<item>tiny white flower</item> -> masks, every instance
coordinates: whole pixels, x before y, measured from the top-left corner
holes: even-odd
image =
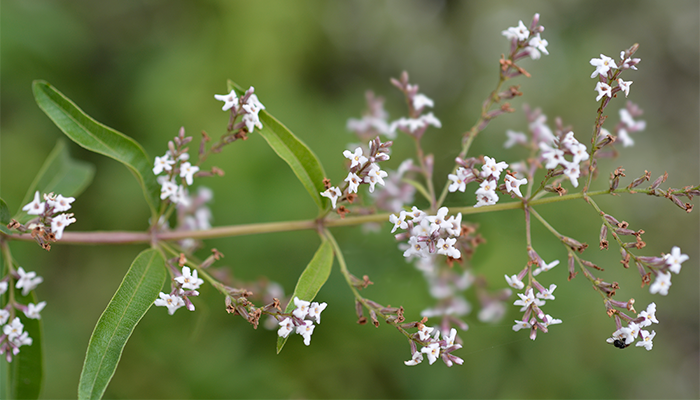
[[[20,277],[16,282],[15,287],[18,289],[22,289],[22,295],[27,296],[31,290],[35,289],[42,281],[43,283],[43,278],[39,276],[36,276],[36,273],[32,271],[26,273],[23,268],[19,267],[17,270],[17,272]]]
[[[549,54],[546,48],[548,44],[547,40],[541,38],[540,33],[537,33],[528,43],[530,47],[537,49],[538,51],[536,57],[532,52],[530,56],[534,59],[538,59],[540,57],[539,52],[541,52],[548,55]]]
[[[553,148],[544,142],[540,142],[539,146],[542,152],[541,155],[546,163],[545,166],[546,169],[552,169],[557,167],[557,166],[566,162],[563,151],[557,148]]]
[[[474,206],[475,208],[488,205],[493,205],[497,203],[499,199],[497,194],[493,190],[489,191],[480,189],[476,191],[477,198],[477,202]]]
[[[485,162],[482,168],[481,177],[487,179],[491,177],[497,181],[499,178],[501,173],[504,169],[508,167],[508,164],[504,162],[498,162],[497,164],[496,159],[485,156]]]
[[[47,199],[47,205],[53,208],[53,213],[63,212],[68,210],[71,208],[71,204],[76,199],[72,197],[63,197],[62,195],[58,194],[55,198],[51,198]]]
[[[637,348],[638,347],[642,347],[643,346],[647,351],[651,350],[653,346],[653,342],[652,341],[655,336],[655,330],[650,333],[646,330],[642,330],[641,333],[642,337],[641,341],[636,343]]]
[[[0,281],[0,295],[4,294],[7,290],[8,286],[8,282],[6,281]]]
[[[153,169],[153,173],[156,175],[160,174],[163,171],[170,171],[175,163],[175,161],[171,159],[170,154],[166,153],[163,157],[156,156]]]
[[[191,186],[193,183],[193,178],[194,174],[198,172],[200,167],[191,165],[189,162],[185,162],[181,164],[180,169],[180,177],[185,178],[187,184]]]
[[[634,120],[630,112],[626,108],[622,108],[619,112],[621,122],[627,126],[629,130],[635,132],[644,130],[646,126],[646,121],[634,121]]]
[[[452,181],[452,182],[448,188],[449,192],[454,192],[458,190],[461,192],[465,192],[467,180],[473,180],[474,177],[471,171],[467,169],[462,167],[458,167],[454,174],[448,174],[448,179]]]
[[[335,187],[331,187],[326,190],[326,191],[319,193],[322,195],[321,196],[329,198],[331,201],[333,209],[337,208],[336,207],[336,203],[338,199],[342,194],[339,188]]]
[[[420,119],[424,124],[425,125],[432,125],[438,128],[441,128],[441,124],[440,120],[436,118],[432,112],[427,113],[429,114],[425,114],[420,117]]]
[[[4,309],[0,309],[0,325],[4,325],[9,318],[10,314],[9,311],[8,311]]]
[[[39,319],[41,318],[39,313],[41,312],[46,305],[46,301],[43,301],[35,305],[35,304],[32,303],[28,304],[27,308],[24,312],[27,317],[31,319]]]
[[[423,211],[419,209],[415,206],[413,206],[411,212],[407,213],[408,214],[406,215],[411,217],[414,224],[419,224],[423,218],[427,216],[427,214]]]
[[[536,276],[540,274],[541,272],[545,272],[551,269],[559,264],[559,260],[555,260],[552,262],[548,264],[542,260],[540,260],[540,263],[538,268],[537,268],[533,271],[533,275]]]
[[[506,133],[508,140],[504,144],[504,148],[511,148],[514,144],[526,145],[528,141],[527,135],[521,132],[516,132],[511,130],[507,130]]]
[[[419,112],[420,112],[420,110],[426,106],[430,107],[434,107],[434,103],[433,100],[424,95],[419,93],[420,94],[416,94],[413,98],[413,108]]]
[[[580,175],[580,171],[579,164],[571,162],[571,163],[567,162],[564,164],[564,175],[569,178],[571,183],[574,187],[578,187],[578,179]]]
[[[54,233],[57,240],[59,240],[62,238],[63,230],[69,225],[77,221],[75,218],[72,218],[73,214],[60,214],[57,216],[52,217],[51,226],[52,233]]]
[[[628,96],[630,88],[630,85],[634,82],[632,81],[624,81],[620,78],[619,77],[618,82],[619,86],[621,91],[624,92],[626,97]]]
[[[508,285],[515,289],[520,290],[524,289],[524,283],[519,279],[517,275],[512,275],[514,276],[509,277],[506,275],[504,275]]]
[[[604,96],[612,97],[612,89],[608,84],[599,81],[596,85],[595,89],[598,93],[597,98],[596,96],[596,101],[600,101],[600,99]]]
[[[674,246],[672,249],[670,254],[665,254],[664,259],[665,263],[669,266],[669,270],[677,274],[680,273],[681,268],[681,264],[690,258],[685,254],[681,254],[681,250],[678,246]]]
[[[531,327],[530,323],[526,321],[519,320],[515,320],[515,325],[511,328],[515,331],[518,331],[522,329],[530,329]]]
[[[525,294],[517,293],[520,298],[520,300],[516,300],[513,305],[519,306],[523,306],[521,307],[526,308],[535,302],[535,297],[533,293],[533,289],[531,287]]]
[[[312,302],[309,307],[308,317],[311,319],[316,321],[316,323],[320,324],[320,316],[322,311],[327,307],[327,303],[323,302],[324,303]]]
[[[440,347],[438,343],[432,343],[427,346],[423,347],[421,350],[422,353],[425,353],[428,358],[429,364],[432,364],[431,365],[436,361],[440,354]]]
[[[440,238],[437,243],[436,248],[437,246],[437,253],[440,254],[446,255],[455,259],[461,258],[461,254],[459,250],[453,247],[456,242],[456,238],[448,238],[446,239]]]
[[[293,331],[295,327],[291,318],[288,317],[283,320],[279,322],[280,327],[278,331],[278,336],[285,338]]]
[[[426,341],[430,339],[431,334],[435,328],[430,327],[423,325],[423,326],[418,332],[420,342],[421,341]]]
[[[377,183],[381,184],[383,187],[385,184],[383,178],[389,176],[386,172],[381,170],[377,164],[372,164],[369,169],[368,174],[364,179],[364,182],[370,184],[370,188],[369,191],[372,192],[374,191],[374,188]]]
[[[521,19],[517,27],[511,27],[506,30],[502,31],[502,35],[504,35],[508,40],[516,39],[520,41],[526,40],[529,36],[530,33],[528,28],[524,24]]]
[[[18,348],[23,345],[32,345],[33,341],[33,339],[28,336],[28,332],[23,332],[19,335],[14,337],[15,338],[10,339],[11,341],[16,347],[13,351],[14,355],[18,354],[19,350]]]
[[[27,212],[27,214],[34,215],[38,215],[42,214],[45,210],[45,203],[40,201],[40,195],[39,191],[36,191],[33,201],[24,206],[22,210]]]
[[[309,347],[310,344],[311,336],[315,328],[315,326],[312,321],[308,320],[304,320],[302,325],[296,326],[296,333],[301,334],[304,339],[304,344]]]
[[[405,365],[409,366],[413,366],[418,364],[422,362],[423,358],[422,352],[418,351],[416,351],[413,355],[411,360],[407,361],[404,361]]]
[[[245,124],[248,131],[250,133],[254,132],[254,128],[262,129],[263,125],[259,119],[259,117],[258,113],[248,113],[243,116],[242,120]],[[243,106],[244,108],[247,106]]]
[[[618,134],[617,139],[619,139],[622,143],[624,147],[629,147],[634,145],[634,141],[629,135],[626,129],[622,128],[620,128],[617,133]]]
[[[348,189],[349,193],[357,193],[359,185],[363,182],[362,181],[355,173],[351,172],[349,172],[347,177],[346,177],[344,181],[348,182]]]
[[[3,333],[8,336],[8,339],[11,340],[21,335],[23,331],[23,325],[18,317],[15,317],[12,323],[3,326]]]
[[[462,219],[462,215],[460,211],[456,216],[450,216],[446,222],[452,226],[446,228],[447,233],[452,236],[458,237],[461,235],[462,229],[461,223]]]
[[[182,276],[175,277],[176,281],[181,284],[183,289],[193,290],[197,290],[204,282],[201,278],[198,278],[198,270],[191,270],[188,266],[183,266],[182,271]]]
[[[652,325],[652,323],[659,323],[655,315],[656,307],[655,302],[650,303],[645,311],[641,311],[638,316],[645,319],[640,323],[640,327],[646,327]]]
[[[522,184],[527,184],[527,178],[517,179],[511,175],[507,174],[504,179],[506,187],[507,192],[514,192],[517,196],[522,198],[523,196],[519,188]]]
[[[407,216],[406,212],[402,210],[399,214],[398,218],[395,214],[391,214],[389,218],[389,221],[395,225],[392,229],[391,233],[393,233],[399,228],[403,229],[407,229],[408,225],[406,221],[406,216]]]
[[[451,328],[451,330],[447,333],[443,331],[442,334],[443,339],[446,343],[444,347],[445,348],[450,347],[455,345],[455,341],[457,332],[455,328]]]
[[[363,154],[362,147],[357,147],[353,153],[348,150],[344,150],[343,154],[345,157],[351,160],[351,164],[350,168],[358,167],[360,168],[369,160]]]
[[[591,65],[596,67],[595,71],[592,73],[591,78],[593,78],[599,75],[606,76],[608,72],[611,68],[613,69],[617,69],[617,66],[612,58],[606,56],[602,54],[600,59],[594,58],[591,59],[590,62]]]
[[[308,315],[309,311],[310,302],[302,300],[301,300],[297,297],[296,296],[293,300],[296,307],[294,311],[293,310],[293,315],[300,319],[303,319]]]
[[[650,287],[650,293],[654,294],[658,293],[662,295],[666,296],[671,285],[672,285],[671,280],[671,272],[661,272],[656,278],[654,282]]]
[[[555,298],[552,294],[556,288],[556,284],[551,284],[549,288],[544,290],[544,292],[538,292],[536,295],[537,298],[545,300],[555,300]]]
[[[548,327],[550,325],[557,324],[561,324],[563,320],[554,318],[550,315],[548,314],[543,318],[542,323],[543,326]]]
[[[230,94],[224,95],[214,95],[215,99],[220,101],[224,101],[224,105],[221,110],[225,111],[237,106],[238,100],[238,99],[236,95],[235,90],[231,90]]]
[[[417,256],[422,258],[427,257],[428,253],[428,248],[426,243],[418,240],[416,236],[411,236],[408,243],[408,248],[404,251],[403,256],[409,258],[413,256]]]
[[[168,180],[164,180],[162,183],[161,189],[161,193],[160,198],[163,200],[177,194],[178,189],[178,185]]]
[[[167,307],[169,315],[173,315],[176,310],[181,307],[186,305],[184,301],[180,296],[168,294],[161,292],[159,294],[159,298],[154,301],[155,306],[163,306]]]

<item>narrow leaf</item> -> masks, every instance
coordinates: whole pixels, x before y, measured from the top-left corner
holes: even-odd
[[[331,244],[325,236],[321,236],[322,242],[320,246],[307,266],[300,276],[293,294],[289,303],[286,308],[285,313],[291,312],[295,307],[293,300],[297,296],[300,300],[312,301],[320,289],[326,282],[329,276],[333,262],[333,248]],[[281,351],[287,340],[287,338],[278,337],[277,346],[277,354]]]
[[[311,150],[285,126],[266,111],[263,110],[259,112],[259,118],[263,126],[262,130],[257,130],[279,157],[283,159],[289,166],[316,203],[320,210],[324,210],[324,201],[320,193],[326,190],[322,182],[325,177],[325,173],[319,160]],[[246,92],[230,80],[228,80],[228,91],[235,89],[240,96]]]
[[[34,180],[30,186],[14,218],[21,222],[25,222],[28,216],[21,208],[32,200],[37,189],[42,194],[51,192],[62,195],[66,197],[77,197],[90,184],[94,176],[94,165],[83,161],[72,159],[69,154],[65,140],[59,140],[54,148],[47,157]]]
[[[152,161],[140,144],[131,138],[94,120],[80,109],[77,105],[48,83],[38,80],[33,82],[33,90],[36,102],[39,106],[49,117],[68,137],[79,145],[89,150],[112,158],[124,164],[134,175],[142,188],[147,202],[153,213],[157,210],[160,200],[160,188],[152,171]]]
[[[8,397],[12,399],[38,399],[42,387],[44,374],[43,340],[41,320],[25,318],[20,318],[24,326],[24,330],[32,340],[32,344],[21,346],[20,351],[12,360],[8,367],[9,372],[8,387],[9,390]],[[33,291],[27,296],[21,296],[21,290],[16,290],[16,300],[24,304],[37,302]]]
[[[0,199],[0,224],[5,225],[7,225],[11,219],[8,207],[5,201],[1,198]]]
[[[87,352],[80,379],[78,395],[79,399],[97,399],[101,398],[115,371],[125,345],[137,324],[154,302],[163,286],[166,276],[165,264],[163,255],[156,248],[142,251],[135,259],[117,291],[98,321],[89,342]]]

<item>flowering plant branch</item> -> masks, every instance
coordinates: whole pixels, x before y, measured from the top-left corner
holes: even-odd
[[[517,63],[527,57],[536,60],[548,52],[538,14],[527,27],[523,22],[502,32],[510,42],[510,50],[499,61],[499,82],[484,101],[477,122],[463,134],[455,162],[448,176],[435,175],[435,156],[426,153],[421,140],[428,130],[442,128],[442,122],[429,109],[435,102],[420,91],[405,72],[391,82],[405,97],[408,115],[390,122],[381,98],[367,92],[368,109],[361,119],[348,120],[348,127],[361,141],[343,152],[348,173],[333,185],[313,151],[268,112],[251,86],[247,91],[228,80],[226,94],[213,96],[229,114],[224,133],[216,140],[203,131],[198,143],[181,128],[168,144],[165,154],[152,160],[138,142],[92,119],[62,93],[44,81],[33,82],[36,103],[71,140],[83,147],[121,162],[135,175],[151,213],[148,230],[140,232],[73,232],[65,229],[78,218],[70,212],[77,197],[92,179],[93,167],[70,158],[62,141],[46,161],[19,211],[11,216],[8,206],[0,198],[0,246],[5,266],[0,277],[0,351],[9,363],[42,363],[40,314],[48,302],[37,302],[34,291],[44,279],[18,265],[10,250],[11,241],[34,241],[47,251],[54,244],[149,244],[132,263],[119,288],[98,321],[89,343],[78,391],[79,398],[101,398],[108,385],[131,333],[151,306],[165,307],[170,316],[183,307],[192,312],[205,281],[223,295],[226,312],[242,317],[253,326],[277,330],[277,353],[295,332],[308,347],[327,303],[314,301],[330,274],[335,260],[352,294],[359,324],[381,325],[380,320],[396,328],[409,344],[411,358],[403,363],[412,367],[427,358],[429,365],[440,359],[449,367],[466,361],[455,353],[466,342],[461,336],[469,327],[464,319],[471,309],[463,293],[474,285],[480,308],[478,319],[484,322],[500,322],[515,288],[522,317],[514,321],[513,331],[528,330],[531,340],[563,321],[542,311],[547,301],[553,301],[556,284],[546,284],[542,274],[557,266],[561,260],[545,261],[535,250],[531,223],[538,221],[565,247],[569,281],[580,272],[603,300],[605,313],[614,320],[615,329],[606,342],[623,349],[633,344],[651,351],[656,332],[642,329],[657,323],[655,302],[637,314],[632,297],[624,302],[614,298],[619,282],[604,282],[602,268],[582,256],[588,245],[568,236],[536,210],[549,203],[584,200],[601,220],[599,249],[608,250],[611,235],[620,252],[623,267],[636,266],[643,286],[649,284],[652,294],[667,295],[672,273],[680,274],[681,264],[689,259],[677,246],[661,256],[644,256],[637,253],[646,246],[642,229],[634,230],[602,209],[593,197],[640,194],[666,198],[688,213],[692,210],[691,198],[700,194],[700,185],[662,189],[667,173],[645,186],[652,179],[649,171],[620,188],[624,170],[621,166],[611,173],[607,189],[590,190],[599,175],[598,159],[616,156],[615,143],[632,146],[630,134],[646,129],[639,108],[629,101],[620,111],[620,122],[611,131],[605,130],[605,110],[619,94],[629,95],[631,82],[620,77],[638,66],[637,44],[622,52],[618,62],[604,55],[591,59],[599,103],[589,148],[558,118],[552,131],[543,112],[525,107],[529,133],[508,131],[505,147],[522,146],[528,154],[523,161],[507,163],[490,156],[470,153],[474,142],[494,118],[516,111],[506,101],[522,95],[518,86],[503,87],[508,80],[531,75]],[[244,142],[257,132],[286,163],[319,209],[315,219],[211,227],[212,214],[207,205],[214,195],[210,189],[193,185],[202,178],[223,176],[222,169],[207,164],[229,145]],[[382,304],[365,296],[363,290],[373,283],[367,275],[360,278],[352,274],[340,246],[330,229],[389,221],[404,257],[422,272],[436,304],[419,312]],[[288,297],[275,282],[256,283],[239,281],[210,267],[225,255],[213,248],[203,260],[195,254],[207,239],[313,229],[321,242]],[[523,210],[526,240],[524,266],[504,271],[507,288],[488,291],[486,280],[473,274],[470,258],[484,241],[476,224],[466,219],[467,215],[516,209]],[[41,367],[30,370],[11,369],[0,378],[9,388],[11,397],[24,392],[35,398],[42,383]],[[385,168],[399,131],[412,139],[416,156],[402,161],[396,172]],[[476,182],[475,204],[446,208],[447,197]],[[424,197],[428,204],[424,211],[413,204],[416,192]],[[579,192],[569,193],[562,183],[578,189],[580,178],[585,181]],[[513,200],[499,204],[499,195]]]

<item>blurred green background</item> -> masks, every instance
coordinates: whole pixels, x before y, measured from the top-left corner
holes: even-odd
[[[392,120],[403,115],[403,98],[388,82],[406,69],[424,93],[435,100],[435,113],[444,126],[425,135],[426,148],[436,156],[436,174],[444,176],[452,166],[460,136],[477,118],[480,104],[496,83],[498,57],[510,46],[500,32],[539,12],[551,55],[521,62],[533,78],[517,80],[526,96],[511,102],[518,112],[495,120],[474,145],[473,152],[512,162],[525,156],[516,149],[502,149],[506,129],[527,130],[521,104],[542,107],[552,127],[555,116],[561,116],[587,144],[597,106],[589,59],[603,54],[617,58],[620,51],[639,42],[640,70],[624,74],[634,82],[629,98],[644,108],[647,131],[635,135],[636,146],[622,150],[620,158],[599,163],[604,172],[624,165],[630,180],[649,170],[654,178],[668,170],[668,186],[698,184],[698,67],[699,9],[697,1],[493,1],[489,2],[427,1],[70,1],[4,0],[0,3],[1,99],[0,193],[12,210],[17,209],[27,187],[61,133],[33,103],[31,80],[45,78],[96,119],[139,140],[151,156],[164,154],[167,142],[182,125],[195,137],[202,129],[218,137],[229,119],[212,95],[225,93],[227,77],[246,87],[252,84],[267,109],[314,149],[334,182],[344,177],[341,153],[354,138],[345,131],[346,119],[361,115],[366,88],[386,97]],[[562,265],[542,280],[560,286],[545,311],[565,321],[531,342],[525,332],[512,333],[512,320],[521,316],[513,306],[500,324],[486,326],[471,315],[461,351],[466,365],[447,369],[443,364],[404,367],[411,354],[403,337],[388,326],[374,327],[355,324],[353,297],[336,269],[317,297],[329,305],[308,349],[294,336],[279,356],[275,354],[276,332],[257,329],[224,311],[223,297],[205,286],[192,314],[184,309],[169,317],[163,308],[149,311],[128,344],[105,398],[699,398],[698,209],[688,215],[667,201],[639,195],[598,200],[608,212],[646,232],[644,255],[659,255],[677,245],[690,257],[665,298],[639,288],[638,273],[620,268],[617,250],[597,251],[599,220],[587,204],[557,204],[538,208],[561,232],[593,245],[584,256],[607,269],[601,277],[622,283],[616,299],[636,298],[639,311],[655,300],[660,323],[651,353],[637,347],[621,351],[604,343],[615,326],[582,276],[570,282]],[[44,312],[46,365],[45,398],[74,398],[88,339],[97,320],[141,246],[54,246],[50,254],[29,243],[12,243],[14,254],[23,267],[45,277],[36,294],[49,303]],[[314,205],[285,164],[254,134],[249,141],[236,143],[209,163],[225,169],[225,177],[198,181],[214,189],[214,225],[314,218]],[[418,271],[404,261],[385,224],[380,233],[365,233],[360,227],[334,230],[354,274],[369,274],[375,284],[362,293],[378,302],[405,306],[409,320],[433,302]],[[122,165],[69,144],[73,156],[98,166],[94,183],[73,203],[77,221],[69,230],[144,230],[149,216],[137,184]],[[206,243],[227,255],[219,264],[243,280],[267,276],[290,291],[319,242],[313,231],[211,240]],[[526,260],[522,213],[512,211],[473,217],[488,241],[473,258],[474,272],[491,279],[491,290],[505,286],[503,275],[517,273]],[[545,260],[566,259],[565,250],[535,223],[535,247]],[[387,168],[396,168],[412,147],[400,138]],[[473,195],[448,197],[447,206],[474,204]],[[611,128],[625,99],[617,98],[609,108]],[[474,291],[466,295],[475,304]]]

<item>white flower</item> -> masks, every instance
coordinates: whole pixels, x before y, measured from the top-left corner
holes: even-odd
[[[443,331],[442,334],[443,339],[446,343],[444,347],[442,348],[447,348],[455,345],[455,341],[457,332],[455,328],[451,328],[449,332],[449,334]]]
[[[43,278],[39,276],[37,277],[35,272],[31,271],[26,273],[22,267],[17,268],[17,272],[20,277],[16,282],[15,287],[18,289],[22,289],[22,296],[26,296],[42,282],[43,282]]]
[[[650,303],[645,311],[641,311],[638,316],[645,319],[640,323],[640,327],[645,327],[649,326],[653,323],[659,323],[655,315],[656,307],[655,302]]]
[[[214,95],[215,99],[220,101],[224,101],[224,105],[221,110],[225,111],[237,106],[238,100],[238,99],[236,95],[235,90],[231,90],[230,94],[224,95]]]
[[[364,182],[370,184],[370,188],[369,191],[372,192],[374,191],[374,188],[377,183],[381,184],[383,187],[385,184],[383,178],[388,176],[386,172],[381,170],[377,164],[371,164],[369,172],[368,170],[368,175],[364,178]]]
[[[500,173],[506,168],[508,167],[508,164],[504,162],[500,162],[496,163],[495,159],[485,156],[485,162],[482,168],[481,177],[487,179],[492,176],[496,181],[500,178]]]
[[[512,328],[514,331],[518,331],[522,329],[530,329],[531,327],[530,323],[526,321],[519,320],[514,320],[515,324]]]
[[[621,141],[624,147],[629,147],[634,145],[634,141],[629,135],[626,129],[622,128],[620,128],[617,133],[618,134],[617,138]]]
[[[578,187],[578,179],[580,175],[580,171],[579,164],[571,162],[567,162],[564,164],[564,175],[568,177],[571,183],[574,187]]]
[[[417,236],[411,236],[408,243],[408,248],[404,251],[403,256],[409,258],[413,256],[417,256],[422,258],[427,256],[428,250],[427,246],[425,242],[418,241]]]
[[[12,344],[17,347],[12,351],[15,355],[19,353],[19,349],[18,348],[23,345],[32,345],[33,341],[33,339],[28,336],[28,332],[22,332],[20,335],[16,336],[12,339],[9,340],[13,343]]]
[[[432,112],[429,113],[421,116],[420,120],[424,122],[425,125],[432,125],[438,128],[441,128],[441,122],[436,118]]]
[[[559,260],[555,260],[552,262],[548,264],[543,261],[545,260],[540,260],[540,263],[538,268],[537,268],[533,271],[533,275],[536,276],[540,274],[541,272],[545,272],[551,269],[559,264]]]
[[[193,178],[194,174],[198,172],[200,167],[191,165],[189,162],[185,162],[181,164],[180,169],[180,177],[185,178],[186,181],[188,185],[192,185],[193,183]]]
[[[448,179],[453,181],[448,188],[449,192],[454,192],[458,190],[464,193],[466,186],[467,180],[473,180],[474,177],[471,171],[466,169],[462,167],[458,167],[455,174],[448,174]]]
[[[511,27],[506,30],[502,31],[502,35],[504,35],[508,40],[516,39],[520,41],[526,40],[529,36],[530,33],[528,29],[523,23],[521,19],[517,27]]]
[[[431,334],[435,328],[430,327],[423,325],[423,326],[418,332],[419,340],[422,341],[426,341],[430,339]]]
[[[555,298],[552,294],[556,288],[556,284],[551,284],[549,288],[544,290],[543,292],[538,292],[536,295],[537,298],[545,300],[554,300]]]
[[[4,309],[0,309],[0,325],[4,325],[9,318],[10,314],[9,311],[8,311]]]
[[[321,196],[329,198],[331,201],[333,209],[337,208],[336,207],[336,203],[338,199],[342,194],[342,193],[339,188],[335,187],[330,187],[326,191],[319,193],[322,195]]]
[[[4,294],[7,290],[8,286],[8,282],[6,281],[0,281],[0,295]]]
[[[671,285],[671,272],[661,272],[656,278],[654,282],[650,287],[650,293],[654,294],[659,293],[664,296],[668,294],[668,291]]]
[[[534,121],[529,124],[529,128],[532,132],[539,142],[543,142],[549,144],[554,142],[555,138],[551,130],[545,123],[547,119],[546,115],[540,114]]]
[[[24,311],[25,315],[29,318],[34,319],[40,319],[40,313],[46,305],[46,301],[43,301],[39,303],[35,305],[36,304],[31,303],[27,305],[27,310]]]
[[[429,364],[432,364],[431,365],[436,361],[440,354],[440,348],[439,344],[435,342],[430,344],[426,346],[421,349],[421,352],[426,354],[428,358]]]
[[[412,359],[408,361],[404,361],[405,365],[409,366],[413,366],[418,364],[422,362],[423,358],[422,352],[418,351],[414,352],[416,353],[413,353]]]
[[[182,272],[182,276],[175,277],[176,281],[181,284],[183,289],[193,290],[197,290],[204,282],[201,278],[198,278],[198,272],[196,269],[192,271],[189,267],[183,265]]]
[[[636,339],[632,335],[632,330],[628,327],[623,327],[614,332],[611,338],[606,339],[607,343],[614,344],[616,340],[621,342],[625,345],[630,345]]]
[[[612,89],[608,84],[598,81],[594,90],[598,91],[598,94],[596,98],[596,101],[598,101],[604,96],[612,97],[612,92],[611,94]]]
[[[623,123],[633,132],[640,131],[644,130],[646,126],[646,121],[635,121],[630,113],[627,109],[623,108],[619,112],[620,118]]]
[[[644,346],[648,352],[652,349],[653,345],[652,341],[655,336],[655,331],[652,331],[651,335],[648,331],[642,329],[641,333],[642,337],[642,341],[636,343],[637,348],[638,347]]]
[[[426,106],[430,107],[434,107],[434,103],[433,100],[424,95],[419,93],[420,94],[416,94],[413,98],[413,108],[419,112],[420,112],[420,110]]]
[[[316,321],[316,323],[320,324],[320,316],[322,311],[327,307],[327,303],[323,302],[324,303],[313,302],[309,307],[308,317],[311,319]]]
[[[630,85],[634,82],[632,81],[623,81],[620,77],[618,80],[619,87],[622,92],[624,92],[626,97],[628,96],[630,88]]]
[[[153,169],[153,173],[156,175],[160,174],[163,170],[170,171],[175,163],[175,161],[171,159],[169,152],[162,157],[156,156]]]
[[[351,193],[357,193],[359,185],[362,183],[361,179],[354,173],[353,172],[349,172],[347,177],[346,177],[344,181],[348,182],[348,192]]]
[[[296,333],[297,333],[303,336],[305,345],[308,346],[310,345],[311,336],[315,327],[312,321],[308,320],[304,320],[302,325],[296,326]]]
[[[446,232],[450,235],[457,237],[461,235],[462,228],[461,223],[462,219],[462,215],[460,211],[456,216],[450,216],[446,222],[452,226],[446,228]]]
[[[508,140],[504,143],[504,147],[509,148],[516,144],[526,145],[528,140],[528,136],[521,132],[516,132],[511,130],[507,130],[506,133]]]
[[[163,306],[167,307],[169,315],[173,315],[176,310],[181,307],[186,305],[184,301],[180,296],[168,294],[161,292],[159,294],[159,298],[154,301],[155,306]]]
[[[514,192],[517,196],[522,198],[523,196],[519,188],[522,184],[527,184],[527,178],[517,179],[511,175],[507,174],[504,179],[506,187],[507,192]]]
[[[509,277],[506,275],[504,275],[508,285],[515,289],[520,290],[524,289],[524,283],[519,279],[517,275],[512,275],[514,276]]]
[[[301,300],[297,297],[296,296],[293,300],[296,307],[294,311],[293,310],[293,315],[300,319],[303,319],[308,315],[310,302],[302,300]]]
[[[594,58],[591,59],[590,62],[591,65],[596,67],[595,71],[592,73],[591,78],[593,78],[599,75],[606,76],[608,72],[611,68],[617,69],[617,66],[612,58],[606,56],[602,54],[600,59]]]
[[[477,200],[477,204],[473,207],[479,207],[485,205],[490,205],[495,204],[499,199],[495,191],[497,187],[497,182],[492,180],[485,180],[480,184],[480,188],[476,190]]]
[[[71,204],[76,199],[72,197],[64,197],[59,194],[52,198],[47,198],[47,204],[49,207],[53,207],[53,211],[54,213],[66,211],[71,208]]]
[[[42,214],[45,210],[45,203],[40,201],[40,195],[39,191],[36,191],[33,201],[24,206],[22,210],[27,212],[27,214],[34,215],[38,215]]]
[[[291,318],[288,317],[283,320],[279,322],[280,327],[278,331],[278,336],[285,338],[294,330],[294,326],[293,322]]]
[[[392,233],[393,233],[399,228],[403,229],[407,229],[408,227],[406,220],[405,222],[406,216],[406,212],[402,210],[399,214],[398,218],[395,214],[390,214],[389,221],[394,224],[394,226],[391,232]]]
[[[548,55],[549,54],[546,48],[548,44],[547,40],[541,38],[538,32],[528,43],[529,45],[530,55],[532,59],[540,59],[540,52]]]
[[[459,259],[461,256],[461,252],[452,246],[456,243],[456,238],[448,238],[446,239],[440,238],[437,243],[436,248],[437,246],[437,253],[440,254],[446,255],[455,259]]]
[[[161,198],[163,200],[170,197],[175,196],[177,196],[178,186],[178,185],[168,180],[166,180],[162,182],[160,199]]]
[[[522,306],[520,311],[525,311],[530,305],[534,303],[535,305],[540,306],[545,304],[544,301],[535,298],[532,287],[525,294],[517,293],[521,300],[515,300],[514,305],[518,306]]]
[[[411,212],[406,214],[411,217],[414,224],[419,224],[423,218],[427,216],[427,214],[415,206],[413,206]]]
[[[550,325],[557,324],[561,324],[562,322],[562,320],[553,318],[551,315],[547,314],[542,320],[542,325],[545,325],[543,326],[547,327]]]
[[[52,233],[54,233],[57,240],[59,240],[62,238],[63,230],[69,225],[77,221],[75,218],[72,218],[73,214],[60,214],[57,216],[52,217],[51,226]]]
[[[665,263],[669,266],[669,270],[677,274],[680,273],[681,268],[681,264],[690,258],[685,254],[681,254],[681,250],[678,246],[674,246],[672,249],[670,254],[665,254],[664,259]]]
[[[262,124],[257,113],[247,113],[242,117],[242,121],[244,122],[249,133],[250,133],[254,132],[254,128],[262,129]],[[247,106],[243,106],[244,108]]]
[[[556,168],[559,164],[563,164],[566,161],[564,157],[564,153],[561,149],[553,148],[544,142],[540,142],[539,146],[542,152],[542,157],[546,163],[544,168],[551,169]]]
[[[18,317],[15,317],[12,323],[8,324],[3,327],[3,333],[8,336],[8,338],[10,341],[17,337],[21,335],[23,331],[23,325]]]
[[[343,153],[345,157],[351,160],[351,164],[350,168],[353,168],[357,166],[360,168],[366,163],[368,159],[364,156],[361,147],[357,147],[353,153],[346,149]]]

